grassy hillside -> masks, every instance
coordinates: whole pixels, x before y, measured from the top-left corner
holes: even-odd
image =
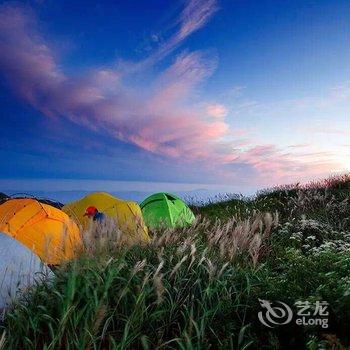
[[[111,227],[103,228],[100,239],[93,239],[86,233],[86,250],[79,259],[57,269],[55,280],[40,286],[26,294],[25,298],[8,312],[0,329],[0,342],[4,349],[152,349],[156,348],[205,349],[277,349],[281,348],[318,349],[323,348],[344,349],[350,345],[350,176],[342,176],[306,186],[297,185],[263,191],[252,200],[234,199],[192,208],[198,217],[196,225],[186,229],[153,232],[152,242],[146,245],[127,247],[121,243],[118,229]],[[295,302],[320,300],[329,302],[329,328],[325,329],[319,326],[299,326],[294,323],[268,328],[258,321],[258,312],[262,310],[259,299],[285,302],[296,312]]]

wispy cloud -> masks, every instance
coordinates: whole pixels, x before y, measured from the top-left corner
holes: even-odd
[[[296,149],[304,149],[309,147],[312,145],[309,143],[301,143],[299,144],[295,144],[288,146],[289,148]]]
[[[194,32],[203,27],[218,9],[218,5],[216,0],[190,0],[187,4],[182,12],[180,17],[181,23],[180,29],[174,37],[178,40],[182,40],[190,35]]]
[[[227,133],[228,125],[223,121],[210,121],[203,117],[203,111],[188,104],[188,100],[194,88],[212,73],[216,65],[216,60],[201,52],[184,53],[178,56],[172,65],[158,75],[147,89],[150,93],[137,86],[126,86],[122,81],[120,72],[116,70],[98,68],[92,70],[82,77],[68,76],[62,70],[53,51],[37,29],[35,16],[29,9],[18,6],[4,5],[0,11],[0,49],[2,53],[0,60],[1,70],[16,92],[34,107],[49,117],[64,117],[93,129],[102,129],[123,141],[132,143],[146,150],[157,154],[188,159],[210,157],[210,150],[215,147],[214,143]],[[174,35],[181,37],[181,40],[204,24],[210,15],[214,1],[190,1],[182,14],[181,25],[187,28],[185,33]],[[201,6],[205,6],[205,10],[201,11]]]
[[[168,38],[160,42],[160,46],[144,60],[137,62],[131,62],[119,61],[119,68],[123,71],[130,73],[142,70],[155,63],[172,53],[183,42],[191,35],[206,25],[218,9],[218,5],[217,0],[188,0],[179,16],[175,21],[176,29],[174,33]],[[151,37],[156,36],[153,33]]]
[[[224,105],[220,104],[209,104],[206,109],[208,115],[214,118],[218,118],[218,119],[226,117],[228,113],[228,110]]]
[[[15,92],[33,107],[49,118],[66,118],[73,122],[91,129],[105,132],[121,141],[132,144],[142,149],[157,155],[198,163],[205,167],[218,172],[221,165],[229,165],[236,168],[243,164],[261,180],[278,181],[294,176],[314,175],[333,168],[334,164],[329,162],[315,164],[309,160],[298,159],[272,145],[256,145],[254,140],[240,140],[225,120],[229,110],[222,104],[200,100],[195,92],[198,86],[214,72],[218,60],[205,52],[184,52],[176,56],[171,65],[157,75],[147,86],[134,84],[130,86],[124,82],[125,74],[135,73],[135,65],[129,69],[119,69],[100,67],[92,69],[83,76],[68,75],[60,64],[59,57],[38,29],[36,17],[29,8],[18,5],[4,5],[0,6],[0,72],[6,79]],[[189,36],[206,24],[218,8],[216,0],[189,0],[178,18],[178,27],[174,34],[146,59],[136,64],[137,69],[142,69],[149,64],[153,64],[172,52]]]
[[[316,127],[303,128],[304,133],[306,131],[315,134],[338,135],[349,136],[350,136],[350,130],[343,129],[334,127],[327,127],[327,128],[319,126],[314,126]]]
[[[245,150],[236,158],[235,163],[242,163],[251,166],[256,174],[255,179],[252,179],[251,183],[255,182],[258,185],[268,185],[272,183],[277,184],[281,182],[306,181],[312,178],[326,175],[333,171],[339,169],[339,163],[328,157],[324,159],[324,156],[330,156],[321,152],[315,153],[310,153],[298,154],[285,152],[274,145],[257,145]]]

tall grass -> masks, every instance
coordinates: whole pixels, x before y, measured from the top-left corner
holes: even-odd
[[[310,189],[291,188],[278,192],[264,193],[249,201],[234,199],[195,208],[197,219],[194,225],[181,229],[161,229],[154,231],[150,242],[138,243],[128,241],[123,231],[111,222],[106,225],[93,227],[84,234],[84,251],[78,259],[60,267],[55,271],[56,278],[33,289],[19,300],[8,313],[0,329],[0,348],[13,349],[193,349],[302,348],[316,349],[321,347],[340,348],[349,345],[350,311],[350,219],[350,205],[347,195],[339,196],[338,190],[347,186],[337,184],[336,188]],[[261,309],[258,298],[286,302],[295,310],[294,303],[299,300],[327,300],[330,304],[330,328],[326,330],[292,324],[269,330],[258,321],[257,314]]]
[[[233,282],[237,279],[235,266],[221,260],[213,260],[209,249],[200,249],[194,237],[188,236],[186,242],[165,247],[165,240],[156,239],[146,247],[121,247],[112,254],[102,251],[100,246],[98,257],[83,256],[78,260],[56,271],[57,279],[51,284],[41,285],[26,296],[26,301],[21,301],[7,316],[6,322],[7,334],[6,340],[8,348],[31,348],[46,347],[50,349],[63,348],[67,349],[112,348],[194,347],[215,344],[221,346],[235,343],[240,330],[245,326],[243,317],[245,306],[241,298],[242,294],[247,295],[248,286],[243,279],[239,285]],[[232,317],[230,309],[242,315],[242,319],[229,329],[223,319]],[[12,334],[23,334],[23,337],[12,337]],[[223,326],[212,326],[219,323]],[[223,339],[221,334],[227,334]]]

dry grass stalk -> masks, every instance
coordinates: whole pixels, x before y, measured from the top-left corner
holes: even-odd
[[[222,224],[218,219],[212,224],[207,220],[197,221],[193,226],[181,229],[166,229],[155,231],[150,242],[144,243],[146,246],[157,249],[160,263],[157,269],[161,269],[164,263],[162,255],[165,247],[173,246],[175,254],[168,259],[172,260],[179,256],[181,262],[177,262],[171,274],[172,277],[189,257],[190,259],[189,268],[195,263],[198,244],[206,244],[209,249],[214,249],[222,259],[231,261],[237,257],[237,255],[250,257],[255,266],[258,262],[263,248],[270,235],[271,230],[278,225],[279,218],[277,213],[274,214],[268,213],[263,214],[255,211],[250,219],[240,220],[233,218]],[[97,250],[108,249],[124,248],[135,244],[134,240],[128,240],[127,234],[123,233],[113,220],[102,224],[91,225],[84,233],[83,237],[85,253],[92,254]],[[135,273],[143,268],[146,262],[140,262],[134,266]],[[203,256],[199,261],[203,264]],[[159,276],[159,271],[156,271],[155,275]]]

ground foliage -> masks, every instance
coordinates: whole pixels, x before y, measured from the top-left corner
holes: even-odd
[[[350,344],[350,177],[345,175],[302,186],[298,184],[262,191],[253,198],[228,197],[223,201],[192,207],[197,217],[196,224],[186,229],[154,231],[150,243],[132,246],[126,245],[119,230],[113,226],[97,228],[100,236],[96,239],[96,232],[84,232],[85,250],[79,259],[56,269],[56,278],[29,291],[6,315],[0,330],[0,345],[5,349],[213,349],[279,349],[283,348],[314,349],[346,349]],[[262,310],[258,299],[286,302],[295,311],[295,302],[323,300],[329,302],[329,329],[314,326],[298,326],[294,323],[269,329],[258,322],[257,313]]]

